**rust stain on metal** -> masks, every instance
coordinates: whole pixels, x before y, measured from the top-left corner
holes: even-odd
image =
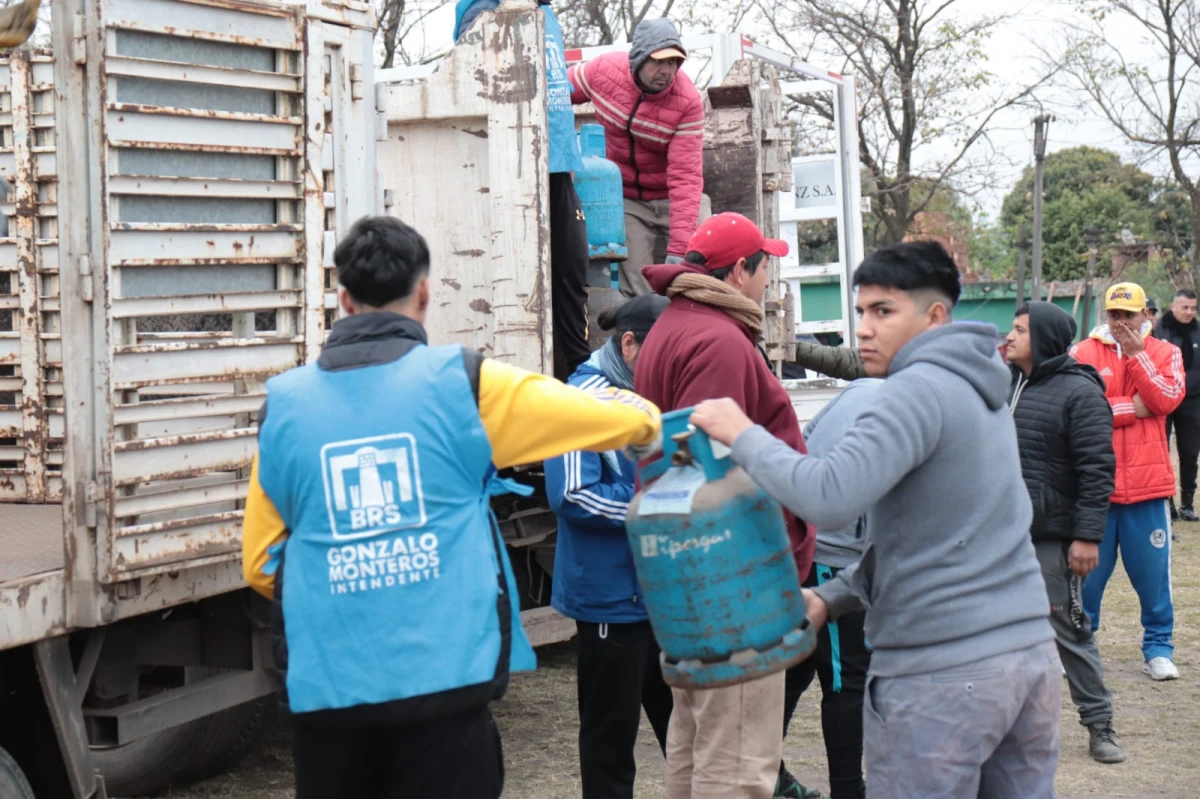
[[[490,187],[481,187],[478,189],[478,193],[485,194],[489,194],[490,192]]]
[[[472,301],[468,306],[474,311],[487,314],[490,314],[492,310],[490,303],[482,298],[479,298]]]
[[[449,286],[457,290],[461,290],[461,285],[456,279],[450,278],[442,278],[441,281],[443,285]]]
[[[484,250],[480,249],[467,249],[465,250],[458,250],[453,252],[453,255],[463,257],[481,257],[486,254]]]

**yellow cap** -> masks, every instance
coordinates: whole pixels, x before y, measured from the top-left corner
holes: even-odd
[[[1146,295],[1141,286],[1131,282],[1124,282],[1112,285],[1106,292],[1104,307],[1106,311],[1115,309],[1136,312],[1146,310]]]
[[[687,55],[679,47],[668,47],[655,51],[649,55],[650,58],[656,60],[676,59],[685,60]]]

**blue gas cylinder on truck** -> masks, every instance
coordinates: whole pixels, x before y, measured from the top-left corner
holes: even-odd
[[[606,158],[606,144],[603,126],[592,122],[581,125],[578,135],[582,158],[582,168],[574,174],[574,183],[585,217],[589,254],[589,286],[610,288],[616,262],[628,259],[624,218],[623,184],[619,167]]]
[[[708,435],[690,425],[691,408],[663,414],[663,457],[639,470],[642,487],[627,510],[626,529],[650,621],[662,651],[663,677],[669,685],[684,688],[713,688],[753,680],[785,669],[811,655],[817,640],[807,621],[801,588],[781,507],[727,457],[716,457]]]

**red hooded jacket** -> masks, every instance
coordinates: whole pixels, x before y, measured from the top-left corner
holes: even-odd
[[[626,198],[645,200],[670,199],[670,232],[667,253],[681,256],[686,254],[686,245],[697,227],[703,189],[704,108],[699,94],[690,78],[680,71],[667,89],[657,93],[643,92],[634,79],[634,69],[649,57],[649,49],[641,48],[647,52],[632,66],[629,54],[617,51],[568,69],[568,77],[573,88],[572,102],[578,104],[591,101],[595,106],[598,120],[605,128],[607,157],[620,167]]]
[[[808,453],[789,394],[755,345],[749,328],[723,311],[677,295],[650,330],[636,361],[634,392],[657,405],[664,413],[698,404],[704,400],[729,397],[739,404],[750,419],[798,452]],[[788,532],[801,581],[807,578],[813,562],[815,533],[801,520],[785,509]],[[665,296],[668,285],[683,271],[701,271],[682,264],[649,266],[642,270],[654,291]]]
[[[1100,374],[1106,384],[1106,395],[1113,410],[1114,446],[1117,463],[1113,503],[1128,504],[1175,496],[1175,481],[1165,429],[1165,419],[1183,401],[1185,394],[1185,380],[1181,352],[1175,345],[1150,337],[1144,338],[1145,350],[1132,357],[1119,352],[1106,324],[1092,332],[1089,338],[1073,347],[1069,353],[1079,362],[1093,366]],[[1137,418],[1133,395],[1139,395],[1152,416]]]

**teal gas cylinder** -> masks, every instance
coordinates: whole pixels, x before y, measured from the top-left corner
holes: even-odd
[[[589,123],[582,125],[578,134],[582,157],[582,168],[575,173],[574,183],[585,216],[589,254],[589,286],[610,287],[614,262],[625,260],[628,256],[625,234],[623,184],[619,167],[605,157],[606,149],[604,129],[600,124]]]
[[[813,653],[817,638],[810,628],[781,507],[727,457],[717,458],[706,434],[690,426],[691,407],[663,415],[664,457],[642,468],[639,474],[643,487],[627,509],[626,528],[649,618],[662,651],[664,680],[674,687],[713,688],[752,680],[786,669]]]

